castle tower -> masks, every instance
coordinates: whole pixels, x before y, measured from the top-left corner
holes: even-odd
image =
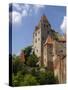
[[[43,54],[44,66],[49,70],[53,71],[53,40],[49,34],[46,41],[44,44],[43,50]]]
[[[39,59],[39,65],[43,64],[43,44],[46,40],[48,35],[49,35],[51,27],[51,26],[48,21],[46,17],[46,16],[43,15],[43,17],[42,15],[39,23],[38,26],[35,27],[35,30],[33,34],[33,50]]]

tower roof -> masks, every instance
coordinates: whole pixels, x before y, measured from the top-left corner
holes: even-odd
[[[51,26],[46,16],[44,15],[42,15],[41,18],[42,19],[39,21],[44,22],[47,24],[51,27]]]
[[[44,20],[48,22],[48,20],[46,16],[44,15],[42,15],[41,18],[41,20]]]
[[[47,20],[47,18],[44,14],[43,16],[42,14],[41,19],[45,20],[43,19]]]
[[[48,36],[45,43],[44,44],[44,45],[49,44],[53,44],[53,40],[51,36],[49,34]]]

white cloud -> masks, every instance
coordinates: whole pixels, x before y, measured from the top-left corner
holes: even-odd
[[[29,5],[25,4],[27,5],[22,4],[24,5],[17,4],[16,2],[16,4],[12,4],[13,6],[13,11],[9,13],[9,21],[13,24],[20,24],[22,20],[22,17],[24,17],[28,15]],[[14,10],[14,6],[15,8],[17,10]]]
[[[64,34],[66,31],[66,16],[64,16],[63,20],[60,26],[60,28]]]
[[[20,24],[22,19],[22,17],[20,13],[16,11],[12,11],[14,12],[10,12],[9,17],[10,15],[10,23],[12,18],[12,23],[15,24]]]
[[[13,5],[12,3],[13,7],[14,7],[19,11],[23,10],[22,9],[20,5],[21,4],[14,3]]]
[[[10,12],[9,17],[10,15],[10,21],[9,19],[10,23],[12,18],[12,22],[13,24],[17,24],[21,23],[23,17],[28,16],[29,15],[30,17],[33,13],[32,12],[36,13],[37,14],[39,10],[39,9],[45,7],[42,5],[36,5],[22,4],[16,4],[18,3],[12,4],[13,6],[13,10],[14,11]],[[14,8],[15,6],[16,10]]]
[[[24,9],[22,12],[22,16],[27,16],[27,14],[28,14],[26,10]]]
[[[23,6],[23,9],[28,10],[30,9],[30,5],[26,4],[21,6]]]

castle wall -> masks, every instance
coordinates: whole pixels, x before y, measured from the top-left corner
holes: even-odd
[[[49,70],[53,71],[53,45],[51,44],[47,46],[47,58],[48,62],[47,60],[48,67],[48,71]]]
[[[44,65],[47,69],[47,46],[44,46],[43,49],[43,55]]]
[[[53,55],[54,68],[54,75],[58,78],[59,82],[60,83],[64,83],[66,80],[66,75],[65,77],[66,73],[66,47],[65,43],[61,42],[56,42],[56,40],[53,44],[54,48],[53,46],[54,57]]]

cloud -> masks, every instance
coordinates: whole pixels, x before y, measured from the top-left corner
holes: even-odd
[[[63,33],[66,33],[66,16],[64,16],[63,20],[60,26],[60,30],[61,29]]]
[[[10,21],[9,19],[10,23],[12,18],[12,23],[15,24],[21,23],[23,17],[30,16],[34,13],[37,14],[39,10],[39,9],[45,7],[42,5],[34,5],[24,4],[20,4],[14,3],[16,4],[12,4],[13,10],[9,13],[9,17]],[[32,14],[32,12],[33,12],[33,13]]]
[[[19,11],[23,10],[22,9],[20,5],[20,4],[15,3],[11,5],[13,6],[12,7]]]
[[[27,5],[22,4],[24,5],[20,4],[12,4],[12,6],[13,10],[10,12],[9,13],[9,22],[13,24],[21,24],[22,18],[28,15],[29,5],[25,4]]]
[[[27,16],[28,14],[26,10],[23,10],[22,12],[22,16]]]
[[[18,11],[14,11],[9,13],[10,23],[12,21],[13,24],[20,24],[22,20],[22,18],[21,13],[17,12]]]

